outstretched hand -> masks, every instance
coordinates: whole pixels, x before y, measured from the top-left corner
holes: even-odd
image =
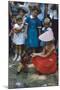
[[[29,56],[34,57],[36,56],[36,53],[33,53]]]

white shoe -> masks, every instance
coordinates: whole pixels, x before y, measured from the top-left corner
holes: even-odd
[[[16,64],[12,64],[7,67],[11,68]]]
[[[17,54],[15,54],[15,58],[14,56],[13,60],[14,62],[17,58]]]
[[[21,60],[21,56],[19,55],[16,61],[20,61]]]
[[[16,82],[16,86],[19,88],[20,87],[24,87],[24,84],[21,82]]]

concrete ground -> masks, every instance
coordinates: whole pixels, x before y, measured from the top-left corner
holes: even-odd
[[[58,73],[56,72],[55,74],[45,75],[39,75],[34,68],[30,65],[30,66],[27,71],[28,72],[21,71],[20,74],[17,74],[17,66],[18,62],[14,62],[12,61],[12,57],[10,57],[9,60],[9,69],[8,67],[9,71],[9,80],[8,85],[9,83],[8,87],[9,89],[18,88],[26,88],[30,87],[28,88],[33,87],[40,87],[53,86],[58,86]]]

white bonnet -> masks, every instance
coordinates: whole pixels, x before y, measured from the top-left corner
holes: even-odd
[[[39,36],[39,40],[47,42],[50,41],[54,40],[54,38],[53,31],[51,30],[49,30],[44,33],[40,35]]]

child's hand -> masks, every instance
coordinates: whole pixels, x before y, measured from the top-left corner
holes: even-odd
[[[21,30],[18,30],[14,29],[14,32],[17,33],[21,32]]]
[[[36,56],[36,53],[33,53],[29,56],[34,57]]]
[[[12,30],[15,32],[13,33],[17,33],[17,30],[16,29]]]

